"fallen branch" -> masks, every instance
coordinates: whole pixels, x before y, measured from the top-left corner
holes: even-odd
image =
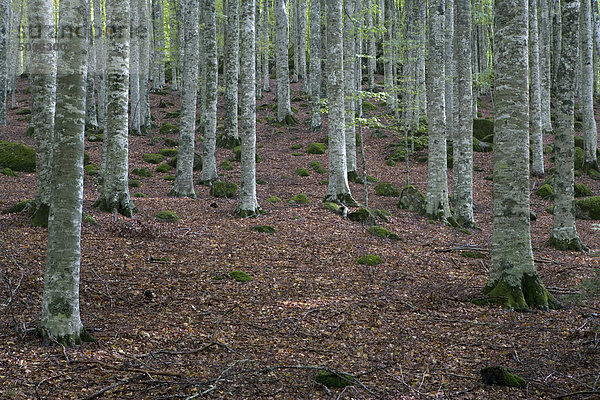
[[[580,391],[578,392],[574,392],[557,396],[552,397],[552,399],[561,399],[575,396],[586,395],[596,395],[600,394],[600,391]]]
[[[69,363],[95,364],[111,369],[132,372],[137,372],[151,375],[168,376],[181,378],[184,377],[184,374],[166,371],[156,371],[158,370],[145,369],[134,367],[117,366],[97,360],[70,360]]]
[[[84,400],[92,400],[113,389],[120,385],[123,385],[135,380],[143,377],[147,374],[143,373],[142,373],[140,374],[127,379],[120,379],[116,382],[115,383],[104,388],[96,392],[91,395],[84,398]]]

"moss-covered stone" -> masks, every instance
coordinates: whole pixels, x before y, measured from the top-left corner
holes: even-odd
[[[26,172],[35,172],[36,164],[35,151],[31,148],[22,144],[3,141],[0,140],[0,167],[6,167],[15,171]]]
[[[273,204],[275,204],[281,202],[281,199],[277,196],[271,196],[266,200],[269,202]]]
[[[360,264],[369,266],[373,266],[381,264],[383,262],[382,258],[376,255],[370,254],[366,254],[358,258],[357,263]]]
[[[600,180],[600,172],[592,168],[589,168],[587,171],[588,176],[592,179],[595,180]]]
[[[339,206],[337,203],[329,202],[324,202],[323,204],[323,208],[327,210],[332,212],[337,213],[339,212]]]
[[[166,163],[164,163],[158,165],[155,170],[160,173],[165,173],[169,171],[172,167]]]
[[[164,148],[166,149],[162,149],[159,153],[165,157],[173,157],[177,155],[178,153],[178,149],[172,148]]]
[[[576,132],[580,132],[583,131],[583,123],[580,121],[574,121],[574,129]]]
[[[507,368],[500,366],[491,366],[484,368],[480,371],[483,383],[490,385],[496,385],[520,388],[523,388],[527,385],[524,379],[510,372]]]
[[[132,170],[132,173],[138,176],[143,177],[152,177],[152,171],[147,167],[143,167],[141,168],[136,168]]]
[[[297,168],[295,172],[296,174],[302,177],[306,177],[310,175],[309,171],[307,169],[303,168]]]
[[[169,111],[171,112],[167,112],[164,117],[166,119],[170,119],[177,118],[180,116],[181,112],[179,111]]]
[[[549,185],[551,184],[545,183],[547,184],[544,184],[535,192],[537,196],[538,196],[544,199],[550,199],[554,197],[554,191],[553,186]]]
[[[290,204],[296,204],[300,205],[305,204],[309,204],[310,202],[308,198],[305,194],[301,193],[294,196],[287,202]]]
[[[164,156],[160,154],[152,153],[142,154],[142,159],[146,162],[153,164],[159,164],[165,160],[165,156]]]
[[[483,151],[481,145],[481,141],[475,137],[473,137],[473,145],[472,145],[474,153],[475,152],[481,152]]]
[[[251,229],[255,231],[260,233],[264,233],[271,234],[276,232],[276,230],[272,227],[268,225],[259,225],[257,226],[253,226]]]
[[[306,151],[309,154],[324,154],[326,150],[326,143],[314,142],[309,144]]]
[[[401,238],[396,234],[391,232],[387,229],[379,226],[374,225],[368,228],[368,232],[375,236],[392,239],[393,240],[398,240]]]
[[[180,218],[179,217],[176,213],[169,210],[162,210],[155,215],[155,217],[164,222],[178,222]]]
[[[4,211],[5,214],[14,213],[19,213],[25,210],[27,211],[32,208],[35,204],[35,200],[33,199],[29,199],[17,203]]]
[[[492,135],[488,135],[482,138],[481,141],[482,142],[489,144],[493,144],[493,133]]]
[[[30,108],[24,108],[17,111],[16,110],[16,115],[28,115],[32,113]]]
[[[237,184],[223,181],[215,181],[210,184],[210,194],[215,197],[224,198],[231,198],[235,196],[237,192],[238,188]]]
[[[494,134],[494,121],[491,119],[483,118],[478,118],[473,120],[473,134],[476,139],[483,140],[487,136]]]
[[[176,125],[169,123],[164,123],[160,128],[160,133],[163,134],[171,134],[178,133],[179,131],[179,127]]]
[[[7,176],[14,177],[18,177],[18,174],[14,172],[11,168],[10,168],[7,167],[2,169],[2,174]]]
[[[419,213],[421,213],[423,209],[425,202],[425,197],[417,188],[412,185],[406,185],[403,189],[400,195],[400,198],[397,206],[401,209],[407,210]]]
[[[168,181],[175,181],[176,177],[173,175],[168,174],[170,175],[165,175],[163,178],[163,180]]]
[[[575,183],[574,188],[574,196],[578,198],[581,197],[585,197],[592,196],[592,191],[584,184]]]
[[[343,388],[347,386],[354,385],[356,381],[354,377],[348,374],[337,372],[339,373],[332,372],[325,370],[319,370],[315,378],[315,382],[319,383],[328,388]]]
[[[372,103],[367,101],[363,101],[362,103],[362,107],[363,111],[372,111],[377,110],[377,106]]]
[[[193,171],[198,171],[202,170],[202,164],[203,160],[201,155],[194,153],[194,158]],[[170,167],[176,168],[178,156],[175,156],[172,158],[167,162]]]
[[[291,146],[292,151],[293,150],[297,150],[301,148],[302,146],[299,144],[295,144]]]
[[[348,214],[348,219],[355,222],[359,222],[366,225],[372,225],[372,226],[377,224],[377,217],[375,213],[371,210],[365,207],[362,207],[357,210]]]
[[[590,197],[586,197],[582,199],[578,199],[574,201],[576,217],[580,219],[595,220],[600,219],[600,196],[592,196]]]
[[[169,147],[171,148],[173,147],[177,147],[178,145],[178,141],[174,139],[170,138],[165,138],[164,140],[164,144]]]
[[[87,140],[90,142],[102,142],[104,138],[104,134],[102,133],[97,133],[87,136]]]
[[[576,135],[578,136],[574,136],[574,147],[585,148],[585,140],[583,136]]]
[[[243,282],[241,283],[252,281],[252,277],[246,273],[240,270],[234,270],[229,273],[229,276],[233,279],[238,282]]]
[[[34,137],[35,135],[35,128],[33,126],[29,126],[24,134],[29,137]]]
[[[89,164],[84,167],[85,173],[91,176],[96,175],[98,175],[100,171],[99,167],[93,164]]]
[[[133,194],[133,197],[142,198],[147,198],[148,196],[147,194],[140,192],[138,192]]]
[[[400,195],[400,191],[394,186],[390,183],[382,182],[375,186],[374,189],[377,195],[381,196],[390,197],[397,197]]]
[[[220,164],[220,167],[221,169],[229,171],[229,170],[233,170],[233,166],[231,162],[232,161],[226,160]]]
[[[314,171],[320,174],[323,174],[327,172],[327,170],[317,161],[311,161],[309,165]]]
[[[583,148],[578,147],[574,147],[574,168],[577,169],[582,169],[584,165],[585,155]]]

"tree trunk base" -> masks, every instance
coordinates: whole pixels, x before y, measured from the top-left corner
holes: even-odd
[[[117,211],[120,214],[126,217],[132,217],[137,212],[137,208],[131,200],[128,193],[116,193],[112,196],[108,195],[101,195],[92,206],[95,207],[102,211],[111,212]]]
[[[79,333],[73,333],[73,334],[54,337],[50,334],[46,328],[40,326],[35,330],[35,334],[41,339],[44,344],[48,345],[57,343],[66,347],[70,346],[79,345],[85,342],[97,342],[97,339],[90,334],[83,327]]]
[[[532,308],[537,308],[542,310],[557,309],[561,307],[560,303],[547,291],[537,274],[533,275],[524,274],[516,287],[510,282],[515,278],[504,274],[496,282],[487,284],[484,289],[484,293],[491,302],[499,303],[512,310],[519,311],[527,311]]]
[[[48,226],[48,221],[50,210],[50,205],[42,203],[40,204],[36,204],[34,209],[32,211],[32,215],[30,223],[31,226],[47,228]]]
[[[182,198],[187,197],[192,199],[196,199],[197,198],[197,194],[193,190],[192,188],[192,192],[187,193],[179,192],[174,189],[172,189],[168,194],[169,197]]]
[[[252,209],[244,209],[238,208],[235,210],[235,214],[242,218],[254,218],[259,216],[265,213],[261,208],[257,206],[256,208]]]
[[[549,244],[558,250],[564,251],[569,250],[585,252],[589,250],[589,248],[583,244],[579,237],[577,237],[570,239],[558,239],[553,236],[552,235],[548,241]]]
[[[298,124],[299,122],[295,117],[293,114],[286,114],[284,118],[280,121],[278,119],[278,122],[282,125],[293,126]]]
[[[328,195],[324,198],[323,202],[329,202],[334,203],[341,204],[347,207],[356,207],[360,205],[354,200],[354,199],[350,193],[347,193],[343,194]]]

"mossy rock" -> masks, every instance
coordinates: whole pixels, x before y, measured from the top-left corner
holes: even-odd
[[[295,144],[291,146],[292,151],[293,150],[297,150],[301,148],[302,146],[299,144]]]
[[[177,118],[180,116],[181,112],[179,111],[169,111],[171,112],[167,112],[164,117],[166,119],[170,119]]]
[[[574,121],[574,129],[576,132],[580,132],[583,131],[583,123],[580,121]]]
[[[235,196],[237,192],[238,188],[237,184],[223,181],[213,181],[210,186],[210,194],[215,197],[224,198],[231,198]]]
[[[203,161],[202,156],[194,152],[194,156],[193,171],[198,171],[202,170],[202,165]],[[167,163],[167,164],[172,167],[176,169],[178,156],[174,156],[174,157],[170,159]]]
[[[169,171],[172,167],[167,164],[168,163],[164,163],[158,165],[155,170],[160,173],[165,173]]]
[[[576,183],[574,185],[574,196],[578,198],[581,197],[585,197],[592,196],[593,194],[591,190],[584,184],[580,184]]]
[[[481,140],[487,136],[494,134],[494,122],[492,119],[482,118],[478,118],[473,120],[473,136],[478,139]]]
[[[82,214],[82,221],[84,224],[93,225],[97,225],[97,222],[93,216],[84,212]]]
[[[589,168],[587,171],[588,176],[592,179],[595,180],[600,180],[600,172],[592,168]]]
[[[510,372],[507,368],[500,366],[492,366],[490,367],[486,367],[480,370],[483,383],[490,385],[496,385],[520,388],[523,388],[527,385],[524,379]]]
[[[305,155],[303,154],[305,153],[295,152],[293,153],[291,153],[291,155],[296,157],[301,156]]]
[[[393,167],[397,164],[396,163],[394,160],[388,159],[385,164],[388,166]]]
[[[600,196],[593,196],[580,199],[574,200],[576,218],[590,220],[596,220],[600,219]]]
[[[141,182],[138,180],[128,180],[128,186],[130,187],[137,188],[141,186]]]
[[[328,388],[343,388],[347,386],[354,385],[356,381],[354,377],[348,374],[342,373],[336,373],[325,370],[319,370],[315,378],[315,382],[319,383]]]
[[[132,170],[132,173],[138,176],[143,177],[152,177],[152,171],[147,167],[143,167],[141,168],[136,168]]]
[[[302,177],[306,177],[310,175],[309,171],[307,169],[303,168],[297,168],[295,172],[296,174]]]
[[[23,108],[23,109],[17,111],[16,114],[17,115],[28,115],[32,113],[31,109],[27,108]]]
[[[582,169],[584,165],[585,155],[583,148],[579,147],[575,147],[574,150],[574,168],[577,169]]]
[[[176,177],[173,175],[165,175],[163,178],[163,180],[168,181],[175,181]]]
[[[403,189],[397,206],[401,209],[407,210],[419,213],[421,213],[423,209],[425,202],[425,197],[417,188],[412,185],[406,185]]]
[[[179,217],[176,213],[169,210],[162,210],[155,215],[155,217],[164,222],[178,222],[180,218]]]
[[[231,161],[227,160],[220,164],[220,168],[228,171],[233,170],[233,165],[232,165]]]
[[[14,213],[19,213],[25,210],[28,210],[35,206],[35,200],[33,199],[29,199],[17,203],[4,211],[5,214]]]
[[[257,232],[262,233],[272,234],[276,232],[274,228],[268,225],[259,225],[257,226],[253,226],[251,229]]]
[[[327,172],[327,170],[317,161],[311,161],[309,165],[314,171],[320,174],[323,174]]]
[[[3,168],[2,173],[4,175],[12,177],[18,177],[18,174],[14,172],[11,168],[5,167],[7,168]]]
[[[256,184],[261,185],[267,184],[266,183],[266,181],[264,179],[260,178],[256,180]]]
[[[164,123],[160,128],[160,133],[163,134],[171,134],[178,133],[179,131],[179,127],[176,125],[168,123]]]
[[[252,277],[246,273],[240,270],[234,270],[229,273],[230,278],[238,282],[243,282],[241,283],[252,281]]]
[[[482,152],[482,149],[480,140],[475,137],[473,137],[473,145],[472,145],[474,153],[475,152]]]
[[[233,149],[235,160],[239,162],[241,161],[241,145],[237,146],[236,145]],[[258,163],[261,161],[261,157],[257,154],[255,154],[255,162]]]
[[[404,147],[398,146],[387,156],[387,161],[390,161],[395,163],[398,162],[405,162],[406,152]]]
[[[489,135],[488,135],[482,138],[481,141],[482,142],[490,144],[490,145],[493,144],[493,134]]]
[[[360,264],[370,266],[375,266],[380,264],[384,262],[383,261],[382,258],[376,255],[371,254],[367,254],[358,258],[357,263]]]
[[[324,154],[326,150],[326,143],[314,142],[309,144],[306,151],[309,154]]]
[[[148,196],[147,194],[140,192],[138,192],[133,194],[133,197],[142,198],[147,198]]]
[[[397,197],[400,195],[400,191],[394,186],[390,183],[382,182],[375,186],[374,189],[377,195],[381,196],[390,197]]]
[[[93,164],[89,164],[84,167],[85,173],[91,176],[96,175],[98,175],[100,171],[99,167]]]
[[[301,193],[292,197],[288,202],[290,204],[296,204],[298,205],[309,204],[310,202],[308,198],[305,194]]]
[[[277,196],[271,196],[266,200],[269,202],[273,204],[275,204],[281,202],[281,199]]]
[[[554,196],[554,191],[553,186],[549,185],[551,184],[545,183],[547,184],[543,184],[536,192],[537,193],[535,194],[544,199],[553,198]]]
[[[167,148],[163,149],[158,153],[166,157],[173,157],[177,155],[178,153],[178,149],[170,148]]]
[[[26,129],[25,135],[29,137],[34,137],[35,135],[35,131],[34,127],[30,126]]]
[[[363,111],[374,111],[378,109],[378,107],[372,103],[367,101],[363,101],[362,103],[362,107]]]
[[[146,162],[153,164],[159,164],[165,160],[165,156],[164,156],[160,154],[152,153],[142,154],[142,159]]]
[[[12,169],[13,171],[28,172],[35,172],[36,164],[35,151],[31,148],[22,144],[3,141],[0,141],[0,167],[6,167]]]
[[[337,213],[339,212],[339,206],[337,203],[331,202],[324,202],[323,204],[323,208],[327,210],[332,212]]]
[[[348,219],[355,222],[359,222],[366,225],[377,225],[377,217],[373,211],[365,207],[362,207],[357,210],[348,214]]]
[[[177,147],[178,145],[178,141],[174,139],[170,138],[165,138],[164,140],[164,144],[169,147]]]
[[[576,135],[578,136],[574,136],[574,147],[586,148],[585,147],[585,140],[583,136],[582,136]]]
[[[369,233],[375,236],[392,239],[393,240],[398,240],[401,238],[396,234],[391,232],[387,229],[379,226],[374,225],[370,227],[369,226],[368,231]]]

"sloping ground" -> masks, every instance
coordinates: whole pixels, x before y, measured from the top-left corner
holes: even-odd
[[[507,312],[498,307],[473,305],[468,299],[480,297],[490,267],[491,211],[491,153],[475,153],[475,163],[482,171],[474,173],[476,218],[481,230],[466,234],[396,208],[396,198],[378,197],[369,186],[369,205],[391,212],[390,221],[382,225],[401,237],[398,241],[373,237],[362,225],[345,220],[321,207],[327,175],[313,172],[308,163],[318,161],[327,168],[327,155],[306,155],[307,144],[324,139],[325,133],[310,133],[306,128],[310,110],[305,100],[293,102],[303,123],[296,127],[278,127],[264,123],[271,110],[259,110],[258,152],[262,160],[257,166],[259,203],[269,213],[257,219],[240,219],[233,215],[237,199],[214,199],[205,187],[197,186],[198,200],[167,198],[172,183],[163,179],[167,173],[155,173],[130,192],[143,192],[150,197],[135,200],[140,212],[134,219],[119,218],[90,208],[99,192],[93,177],[86,177],[84,210],[98,222],[84,225],[82,239],[81,306],[84,325],[99,341],[71,348],[43,345],[31,333],[39,318],[45,257],[46,231],[28,226],[27,214],[0,214],[0,268],[14,283],[24,276],[9,308],[6,282],[0,286],[3,310],[0,314],[0,392],[4,398],[69,398],[144,399],[197,398],[310,399],[363,398],[544,399],[581,391],[569,398],[598,398],[600,302],[567,303],[565,295],[574,293],[599,265],[600,234],[592,230],[590,221],[578,221],[578,231],[593,253],[557,252],[546,245],[553,217],[544,210],[552,203],[532,195],[532,207],[539,217],[531,224],[534,252],[543,282],[567,305],[559,311],[521,313]],[[405,184],[404,163],[387,167],[383,154],[389,144],[400,140],[384,129],[385,138],[367,129],[365,136],[369,175],[400,188]],[[34,196],[35,175],[20,173],[18,179],[0,175],[0,209]],[[527,380],[527,388],[520,389],[483,385],[478,370],[489,365],[504,365]],[[153,136],[131,137],[131,167],[156,167],[142,161],[142,154],[161,151],[164,137],[156,129]],[[358,380],[347,389],[328,389],[314,381],[318,368],[352,373]],[[9,111],[10,127],[0,128],[0,138],[32,144],[24,134],[28,124]],[[162,126],[164,113],[178,109],[177,97],[171,94],[151,97],[156,123]],[[412,157],[410,181],[424,191],[426,186],[426,163],[417,162]],[[357,264],[357,258],[366,253],[379,255],[385,262],[373,268]],[[160,223],[153,215],[167,208],[182,217],[177,223]],[[229,277],[229,271],[245,270],[254,280],[240,284]],[[287,199],[304,192],[312,202],[306,206],[288,205]],[[93,163],[100,164],[100,143],[86,143]],[[234,170],[220,172],[226,180],[239,183],[239,163],[233,162]],[[577,179],[600,195],[600,183],[583,177]],[[270,225],[277,231],[271,235],[252,231],[254,225]],[[350,184],[356,199],[364,202],[362,185]],[[231,150],[218,149],[218,164],[233,156]],[[300,167],[309,169],[310,177],[300,177],[293,172]],[[28,107],[20,82],[19,107]],[[174,103],[170,108],[156,108],[160,99]],[[270,195],[282,198],[280,204],[267,202]],[[468,258],[466,252],[480,253],[483,258]],[[272,103],[273,92],[258,104]],[[536,189],[542,180],[534,179]]]

